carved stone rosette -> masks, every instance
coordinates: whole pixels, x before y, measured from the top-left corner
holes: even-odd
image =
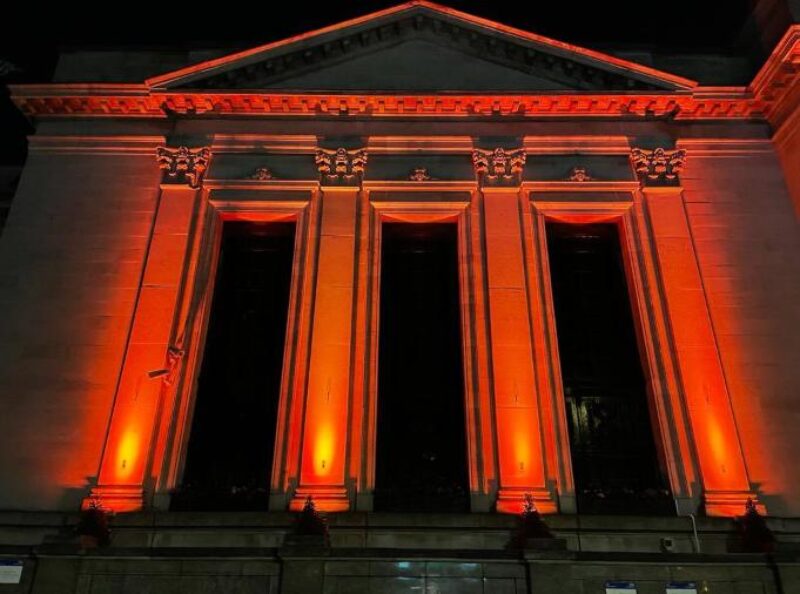
[[[192,150],[184,145],[177,148],[157,147],[157,161],[160,168],[165,171],[166,178],[176,183],[186,183],[192,188],[197,188],[201,185],[203,177],[208,167],[210,156],[210,148],[204,147]]]
[[[525,149],[517,149],[509,152],[502,148],[497,148],[492,151],[488,151],[477,149],[473,151],[472,157],[475,173],[481,185],[488,186],[516,186],[521,184],[526,158]]]
[[[419,182],[430,181],[434,179],[428,173],[427,168],[414,168],[409,174],[409,180]]]
[[[251,174],[250,179],[254,180],[263,181],[275,179],[274,175],[269,168],[265,167],[259,167]]]
[[[686,151],[682,149],[669,151],[659,147],[652,151],[647,151],[635,147],[631,151],[631,162],[642,184],[653,185],[678,185],[678,175],[684,167],[686,158]]]
[[[581,166],[577,166],[572,168],[568,181],[579,182],[593,181],[595,179],[588,174],[586,168]]]
[[[324,185],[358,185],[362,182],[367,160],[367,153],[365,149],[349,150],[339,148],[335,150],[317,149],[315,157],[315,163],[320,175],[320,183]]]

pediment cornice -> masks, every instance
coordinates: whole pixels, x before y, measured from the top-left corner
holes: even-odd
[[[277,92],[220,90],[159,89],[147,84],[47,84],[9,85],[13,102],[27,115],[38,117],[139,117],[163,118],[187,115],[211,117],[238,116],[271,117],[376,118],[406,117],[445,118],[518,118],[656,118],[680,120],[755,120],[766,121],[777,127],[796,110],[800,99],[800,24],[789,30],[749,87],[700,87],[659,91],[490,93],[355,93]]]
[[[429,2],[416,0],[392,8],[284,40],[202,63],[149,79],[146,84],[153,89],[202,89],[253,90],[339,63],[414,39],[421,39],[497,65],[552,81],[556,88],[600,91],[647,91],[689,89],[697,86],[697,82],[606,54],[565,43],[484,19]]]
[[[755,77],[749,88],[754,95],[760,97],[766,105],[769,120],[777,129],[798,110],[800,103],[800,24],[795,24],[789,28],[772,53]]]
[[[480,31],[458,22],[450,22],[429,14],[417,14],[385,24],[350,33],[343,33],[340,38],[266,55],[263,60],[238,66],[234,64],[221,72],[204,77],[191,77],[187,80],[169,84],[166,88],[209,89],[257,89],[289,80],[287,86],[291,86],[291,78],[306,74],[412,40],[423,40],[437,46],[443,46],[502,67],[552,81],[554,88],[566,87],[578,90],[637,91],[651,91],[679,88],[626,70],[613,69],[575,53],[558,53],[547,47],[541,47],[492,32]]]

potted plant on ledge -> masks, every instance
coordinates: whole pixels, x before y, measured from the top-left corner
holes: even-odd
[[[83,550],[106,546],[110,543],[109,513],[99,505],[97,501],[92,499],[86,509],[82,510],[78,523],[75,530],[79,537],[81,546]]]
[[[774,552],[776,545],[774,534],[768,526],[764,517],[758,511],[756,504],[749,497],[745,506],[745,513],[735,519],[735,523],[737,531],[737,538],[733,548],[734,552],[751,553],[770,553]]]
[[[310,548],[317,549],[329,547],[329,533],[326,518],[318,512],[311,496],[308,496],[303,507],[302,511],[296,514],[293,527],[293,531],[286,535],[284,545],[293,548]]]
[[[554,536],[537,510],[531,494],[525,492],[522,512],[518,518],[519,523],[511,542],[511,548],[521,550],[552,551],[566,550],[566,541]]]

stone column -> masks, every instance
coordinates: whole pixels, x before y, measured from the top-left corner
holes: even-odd
[[[293,510],[301,509],[307,497],[312,497],[318,509],[325,511],[345,511],[351,506],[345,480],[347,468],[348,413],[351,387],[352,322],[354,313],[357,209],[360,186],[367,157],[364,150],[352,151],[339,149],[335,151],[318,150],[316,161],[320,174],[321,219],[319,225],[320,233],[314,294],[314,307],[308,380],[306,392],[299,483],[290,505]]]
[[[557,512],[556,504],[546,485],[545,461],[538,395],[534,370],[534,358],[527,283],[524,261],[524,235],[522,225],[520,187],[526,156],[523,150],[508,152],[499,147],[492,152],[474,151],[473,160],[483,198],[485,229],[490,338],[499,469],[499,487],[496,507],[499,512],[518,513],[522,508],[524,495],[530,492],[539,511],[545,513]]]
[[[642,191],[664,292],[669,320],[703,486],[703,498],[707,515],[730,516],[743,514],[747,498],[755,498],[750,486],[701,276],[684,207],[682,190],[678,177],[686,157],[685,150],[667,151],[660,149],[652,151],[632,150],[632,162],[642,182]]]
[[[97,483],[84,505],[94,498],[105,508],[116,511],[134,511],[142,508],[152,447],[157,411],[164,383],[172,380],[183,354],[181,347],[170,343],[179,305],[179,294],[189,240],[189,232],[203,176],[207,168],[210,155],[208,147],[195,150],[182,147],[177,149],[159,148],[157,152],[158,164],[165,172],[143,274],[114,403],[110,426],[106,439]]]

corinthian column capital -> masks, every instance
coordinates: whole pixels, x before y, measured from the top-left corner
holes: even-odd
[[[472,152],[473,167],[480,186],[508,186],[512,187],[521,185],[526,159],[525,149],[507,150],[499,147],[490,151],[477,149]]]
[[[632,148],[630,158],[635,171],[643,185],[654,186],[670,186],[679,184],[678,175],[684,168],[686,157],[686,149],[667,150],[659,147],[650,152],[639,148]]]
[[[339,148],[335,150],[321,149],[316,150],[315,161],[320,177],[320,184],[325,185],[332,185],[359,186],[363,179],[368,158],[366,149],[348,150],[344,148]]]
[[[210,161],[210,149],[206,147],[191,149],[185,146],[181,146],[177,148],[158,147],[156,155],[159,168],[165,172],[164,181],[179,184],[186,184],[192,188],[199,188]]]

